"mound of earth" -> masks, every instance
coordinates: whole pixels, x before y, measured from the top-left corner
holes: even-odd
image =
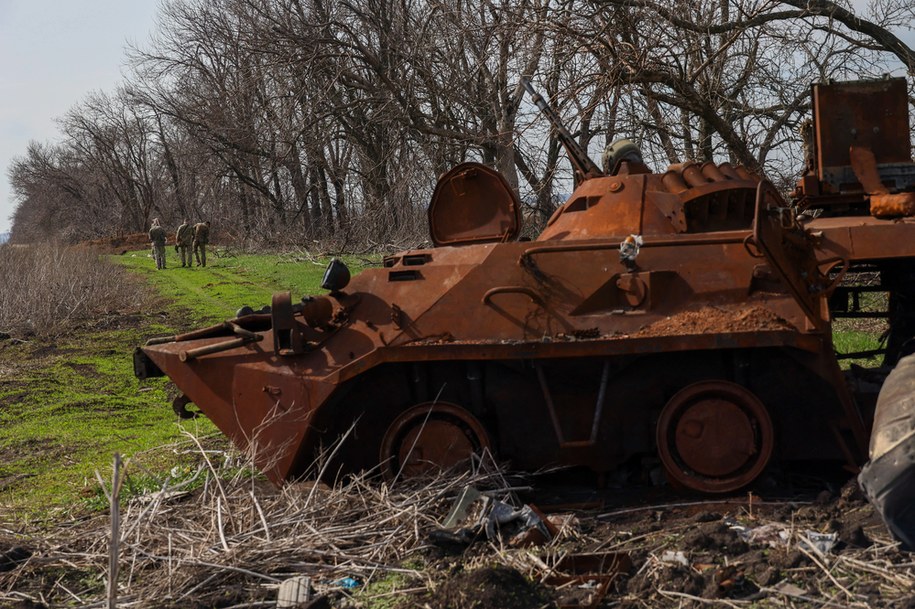
[[[427,605],[432,609],[528,609],[554,606],[546,589],[530,582],[517,570],[503,566],[479,568],[471,571],[462,571],[448,578],[434,594]]]
[[[15,545],[10,547],[0,547],[0,571],[12,571],[29,559],[32,555],[32,551],[22,546]]]
[[[147,234],[141,232],[102,238],[81,242],[78,246],[94,250],[106,254],[123,254],[129,251],[139,250],[150,247],[150,241]],[[167,239],[167,245],[174,245],[174,236],[171,235]]]
[[[652,336],[710,334],[741,332],[793,330],[793,326],[770,310],[757,304],[748,307],[734,308],[708,306],[696,311],[684,311],[653,323],[643,328],[635,336]]]

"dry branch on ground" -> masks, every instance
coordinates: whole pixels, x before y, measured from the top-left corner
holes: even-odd
[[[245,467],[235,473],[203,467],[186,481],[185,487],[203,484],[192,491],[170,482],[154,493],[128,499],[121,513],[118,594],[118,607],[274,607],[280,582],[297,575],[308,575],[318,593],[328,593],[334,606],[414,606],[512,609],[497,588],[523,584],[531,589],[511,590],[512,598],[561,598],[594,593],[575,584],[545,586],[558,556],[579,552],[621,552],[633,560],[632,572],[614,578],[601,606],[632,607],[791,607],[800,606],[905,607],[915,585],[915,560],[892,543],[852,482],[839,493],[805,502],[755,499],[752,503],[732,500],[684,501],[633,506],[607,512],[578,510],[545,547],[516,547],[506,539],[480,540],[456,551],[430,545],[429,531],[439,527],[461,490],[472,485],[504,500],[514,497],[504,474],[495,468],[390,487],[370,477],[358,477],[333,487],[308,481],[275,490]],[[19,532],[8,526],[0,530],[0,550],[18,545],[32,554],[0,574],[0,606],[104,606],[111,524],[107,512],[59,523],[43,532]],[[825,552],[809,545],[809,532],[834,533],[838,544]],[[457,592],[464,586],[479,586],[470,596]]]

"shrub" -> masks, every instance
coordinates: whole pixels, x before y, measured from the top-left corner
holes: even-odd
[[[108,263],[90,250],[71,248],[52,244],[23,246],[7,244],[0,246],[0,330],[42,336],[60,335],[75,323],[111,313],[139,310],[150,298],[150,292],[121,267]]]

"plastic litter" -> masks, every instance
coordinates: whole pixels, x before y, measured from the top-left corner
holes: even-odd
[[[821,555],[825,555],[830,553],[834,547],[838,539],[838,533],[830,533],[826,534],[808,530],[800,536],[798,543],[799,547],[810,549]]]
[[[685,567],[689,567],[689,561],[683,551],[676,551],[668,550],[663,552],[660,558],[661,562],[668,564],[677,564]]]
[[[517,546],[538,545],[552,540],[558,532],[558,527],[550,521],[533,506],[527,505],[517,508],[507,502],[484,495],[472,487],[466,487],[455,502],[442,528],[432,531],[429,536],[433,542],[439,542],[468,545],[478,539],[484,537],[489,540],[508,539],[511,544]]]
[[[334,586],[340,587],[344,589],[353,589],[358,587],[362,584],[360,581],[352,577],[346,577],[341,579],[334,582]]]

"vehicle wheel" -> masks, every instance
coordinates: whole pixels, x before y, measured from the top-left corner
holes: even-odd
[[[901,358],[882,386],[877,402],[869,451],[870,460],[863,467],[858,479],[869,500],[880,515],[894,537],[902,542],[904,548],[908,550],[915,548],[915,354]]]
[[[768,464],[774,448],[774,429],[768,412],[758,398],[742,386],[726,381],[702,381],[686,387],[673,396],[662,411],[657,428],[657,441],[659,456],[672,482],[688,489],[705,493],[727,493],[744,487],[757,478]]]
[[[414,406],[402,413],[391,423],[383,437],[379,457],[384,478],[389,482],[431,474],[450,468],[489,448],[490,442],[484,427],[470,412],[453,404],[441,402],[430,402]]]

